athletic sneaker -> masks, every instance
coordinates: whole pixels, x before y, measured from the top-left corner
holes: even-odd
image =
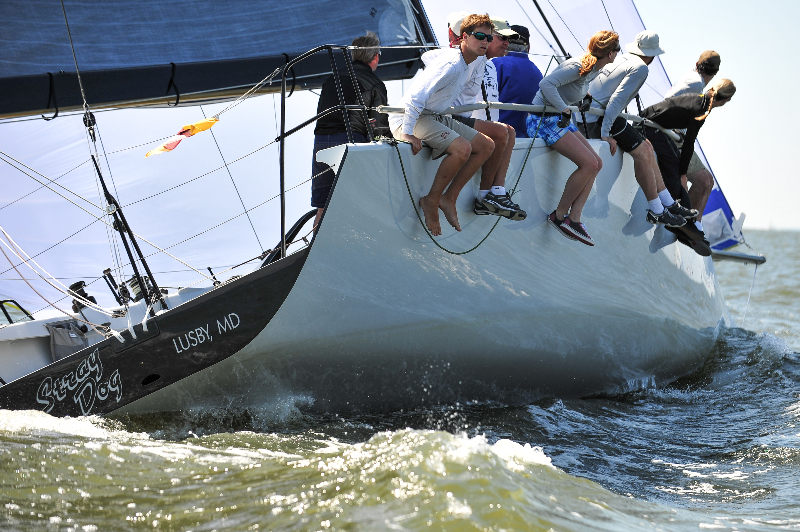
[[[668,227],[681,227],[687,224],[686,219],[676,215],[666,209],[660,214],[654,213],[651,209],[647,209],[646,220],[652,224],[662,224]],[[675,205],[677,205],[676,201]]]
[[[495,195],[490,190],[482,201],[483,205],[489,210],[491,214],[495,214],[501,216],[514,220],[524,220],[527,215],[518,205],[513,202],[507,194],[503,195]]]
[[[571,234],[562,228],[563,223],[569,219],[567,218],[561,221],[558,221],[555,209],[551,214],[547,216],[547,222],[554,228],[563,236],[571,240],[577,240]]]
[[[588,233],[583,223],[571,221],[567,216],[560,226],[561,230],[572,235],[573,238],[589,246],[595,246],[594,241]]]
[[[490,210],[484,205],[482,201],[475,197],[474,206],[474,213],[477,215],[491,215],[495,213]]]
[[[666,207],[666,211],[667,210],[674,215],[682,217],[687,220],[694,220],[698,216],[699,212],[695,209],[689,209],[680,205],[680,200],[678,200],[669,207]]]
[[[515,221],[521,221],[527,218],[527,213],[517,204],[511,200],[511,196],[507,193],[503,196],[505,199],[505,203],[507,203],[512,211],[513,215],[508,218]]]

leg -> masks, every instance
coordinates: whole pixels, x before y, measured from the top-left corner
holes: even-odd
[[[556,211],[557,218],[563,218],[569,215],[572,221],[579,222],[583,207],[588,197],[595,178],[602,167],[602,161],[591,147],[586,139],[578,132],[570,131],[552,145],[553,149],[577,165],[578,167],[569,177]]]
[[[313,228],[315,234],[317,232],[322,215],[324,211],[324,208],[317,208],[317,212],[315,218]]]
[[[482,174],[480,186],[480,190],[488,190],[492,185],[503,186],[495,181],[498,175],[502,172],[503,184],[508,166],[507,161],[504,169],[501,168],[504,158],[506,148],[510,141],[512,148],[515,136],[513,129],[506,125],[498,122],[493,122],[481,120],[475,120],[475,129],[486,136],[493,141],[495,147],[494,150],[482,166]]]
[[[697,221],[701,220],[709,196],[713,188],[714,181],[713,176],[706,168],[702,169],[687,175],[687,179],[693,184],[689,192],[689,197],[692,207],[697,209],[699,213],[697,217]]]
[[[472,149],[470,143],[462,137],[456,137],[445,151],[446,155],[439,166],[431,188],[429,194],[421,198],[419,202],[424,214],[426,224],[432,235],[437,236],[442,235],[438,212],[439,206],[445,189],[469,159]],[[461,227],[456,227],[459,232]]]
[[[629,153],[634,161],[634,165],[635,177],[643,192],[648,201],[654,200],[658,197],[656,179],[653,170],[654,166],[657,170],[657,165],[652,146],[649,142],[644,142]],[[662,181],[662,190],[664,181],[660,179],[661,175],[659,170],[659,181]]]
[[[456,205],[456,201],[461,190],[477,171],[493,153],[495,146],[491,139],[484,135],[479,133],[472,140],[469,144],[470,153],[466,161],[457,172],[446,192],[441,197],[439,205],[448,221],[457,231],[461,231],[457,216]],[[458,140],[463,140],[466,142],[461,136]]]
[[[516,132],[512,126],[505,124],[508,132],[508,140],[501,158],[500,163],[492,183],[492,186],[500,186],[504,187],[507,173],[510,163],[510,159],[513,153],[514,145],[515,147]]]

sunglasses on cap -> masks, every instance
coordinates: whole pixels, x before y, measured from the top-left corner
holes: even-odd
[[[487,34],[483,32],[464,32],[468,35],[472,35],[473,36],[480,41],[487,40],[488,42],[492,42],[493,41],[493,37],[491,34]]]

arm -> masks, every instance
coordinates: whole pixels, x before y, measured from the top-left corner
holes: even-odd
[[[606,137],[610,136],[611,127],[614,121],[634,97],[646,80],[648,73],[648,69],[645,64],[640,68],[636,68],[626,74],[622,81],[608,100],[601,128],[601,137]]]
[[[698,133],[704,122],[702,121],[693,120],[694,123],[688,127],[685,139],[681,151],[681,156],[679,166],[679,173],[682,177],[686,175],[694,150],[694,144]]]
[[[373,89],[371,94],[372,102],[366,104],[370,107],[377,107],[381,105],[388,105],[388,95],[386,87],[382,81]],[[389,132],[388,114],[375,111],[370,111],[371,118],[375,118],[375,133],[379,135],[382,134],[392,136]]]
[[[450,81],[451,83],[458,74],[453,63],[437,66],[437,68],[429,67],[423,71],[422,75],[413,83],[407,94],[403,119],[402,132],[406,135],[413,135],[413,129],[421,113],[425,108],[431,95],[440,87],[445,86]]]
[[[579,75],[580,63],[573,63],[558,69],[541,80],[539,86],[543,96],[548,104],[562,111],[566,109],[567,105],[561,97],[557,89],[562,86],[579,79]]]

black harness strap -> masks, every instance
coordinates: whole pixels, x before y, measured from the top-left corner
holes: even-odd
[[[176,100],[174,104],[167,104],[170,106],[178,106],[180,98],[180,93],[176,83],[175,82],[175,77],[177,66],[175,63],[170,63],[172,67],[171,76],[167,88],[166,93],[168,96],[170,89],[174,88],[176,96]]]
[[[481,86],[482,94],[485,102],[488,102],[488,94],[485,87],[485,83],[486,82],[482,81]],[[491,121],[491,117],[489,108],[488,107],[485,109],[486,117],[487,121]]]
[[[54,115],[48,118],[43,115],[41,115],[44,120],[48,121],[54,119],[59,115],[59,111],[56,99],[55,85],[54,76],[51,72],[48,72],[49,80],[49,93],[47,107],[45,108],[50,109],[50,103],[52,100],[55,111]]]

